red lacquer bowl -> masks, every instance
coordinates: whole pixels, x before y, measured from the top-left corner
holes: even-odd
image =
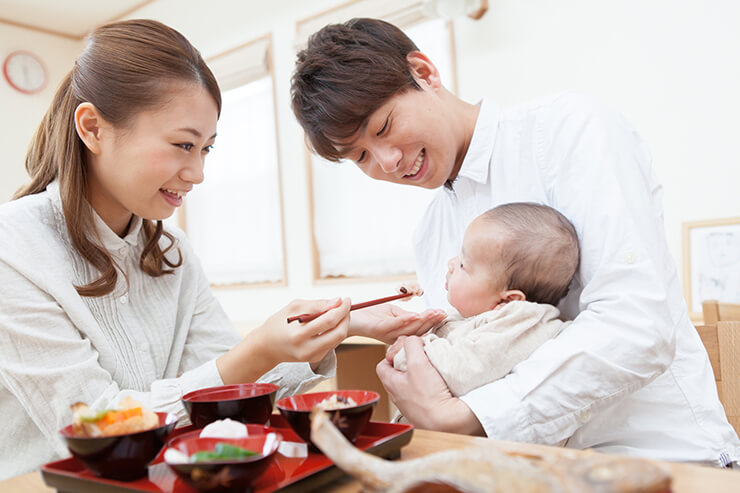
[[[379,399],[379,394],[371,391],[357,390],[336,390],[338,391],[317,392],[297,395],[281,399],[276,403],[276,407],[299,437],[311,446],[313,450],[319,450],[310,440],[310,414],[314,407],[322,401],[334,395],[345,398],[351,398],[357,405],[336,410],[327,411],[335,425],[349,441],[354,442],[357,437],[365,428]]]
[[[202,431],[202,429],[196,429],[191,431],[180,434],[168,440],[167,447],[171,448],[175,448],[183,441],[194,438],[199,438]],[[245,424],[247,430],[248,438],[260,436],[269,433],[276,433],[276,430],[270,426],[254,424]]]
[[[200,428],[214,421],[227,418],[244,423],[266,424],[272,412],[275,396],[279,386],[267,383],[245,383],[201,389],[185,394],[182,399],[184,406],[187,411],[194,426]]]
[[[237,492],[242,493],[250,490],[251,486],[268,467],[273,460],[275,454],[282,440],[282,435],[273,432],[237,439],[185,437],[181,440],[173,439],[171,448],[179,451],[189,457],[196,452],[213,450],[218,443],[222,442],[235,445],[258,453],[252,456],[241,459],[191,463],[169,463],[165,455],[166,463],[181,479],[199,491],[216,492]]]
[[[137,479],[147,475],[147,468],[160,452],[178,420],[176,415],[167,413],[157,412],[159,420],[159,427],[135,433],[96,438],[80,437],[74,435],[73,425],[65,426],[60,432],[71,454],[80,461],[95,475],[101,477],[126,481]]]

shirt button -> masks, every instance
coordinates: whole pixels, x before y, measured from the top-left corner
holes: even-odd
[[[635,254],[633,253],[627,253],[629,254],[625,255],[625,259],[626,263],[631,264],[633,264],[635,261]]]
[[[138,347],[139,351],[144,352],[145,352],[148,350],[149,346],[147,343],[141,342]]]
[[[123,255],[127,252],[127,248],[126,247],[123,247],[119,248],[118,252],[122,255]]]
[[[579,417],[580,422],[583,423],[587,423],[590,419],[591,415],[590,411],[584,411]]]
[[[125,304],[128,302],[128,298],[127,295],[124,295],[119,298],[120,303]]]

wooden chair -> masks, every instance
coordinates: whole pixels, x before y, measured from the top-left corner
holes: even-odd
[[[706,325],[715,324],[720,321],[740,321],[740,304],[720,302],[713,300],[707,300],[702,302],[703,322]]]
[[[715,324],[697,326],[697,330],[707,351],[714,374],[718,390],[720,400],[725,410],[728,420],[740,436],[740,321],[720,321]]]

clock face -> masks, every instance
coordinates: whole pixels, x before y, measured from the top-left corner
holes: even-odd
[[[46,70],[43,64],[36,56],[31,53],[23,51],[16,51],[7,56],[3,65],[3,72],[5,77],[13,88],[21,92],[29,94],[35,93],[41,91],[45,86],[47,82],[47,75]]]

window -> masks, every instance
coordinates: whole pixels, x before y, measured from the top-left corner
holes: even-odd
[[[184,216],[185,228],[211,284],[235,284],[282,281],[285,276],[282,213],[272,73],[268,70],[269,38],[264,38],[208,61],[222,88],[222,108],[215,145],[206,159],[204,182],[197,186],[188,196]]]
[[[314,239],[317,263],[315,270],[319,278],[336,277],[360,277],[406,275],[414,272],[412,237],[418,220],[436,191],[370,180],[351,162],[332,163],[312,154],[311,163]],[[445,87],[455,92],[454,59],[452,55],[451,23],[438,19],[418,22],[405,30],[421,51],[428,55],[440,71]]]

